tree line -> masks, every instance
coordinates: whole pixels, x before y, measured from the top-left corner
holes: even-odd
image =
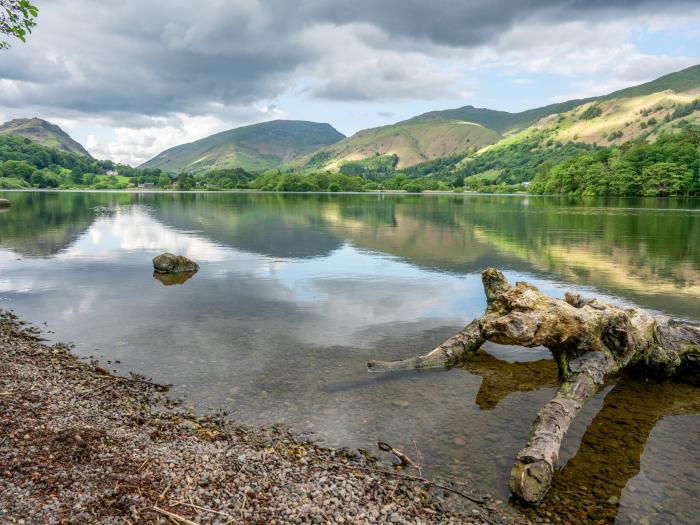
[[[279,169],[258,173],[248,172],[242,168],[218,169],[203,173],[170,174],[155,168],[142,169],[42,146],[24,138],[0,135],[0,189],[53,188],[125,189],[143,187],[184,190],[225,190],[246,189],[268,191],[323,192],[355,192],[385,190],[418,193],[425,191],[474,191],[496,193],[528,192],[537,194],[647,196],[700,195],[700,127],[686,125],[657,137],[651,144],[639,139],[617,146],[600,147],[595,145],[554,143],[535,133],[523,140],[492,148],[476,156],[455,155],[401,170],[396,169],[398,158],[394,155],[377,155],[363,160],[343,163],[338,172],[318,171],[307,172]]]

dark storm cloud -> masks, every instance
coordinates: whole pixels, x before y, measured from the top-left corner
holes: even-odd
[[[606,1],[482,0],[352,0],[251,0],[198,2],[123,0],[118,3],[78,0],[36,0],[41,9],[39,24],[27,45],[17,44],[0,56],[0,106],[7,108],[42,107],[104,115],[166,115],[170,113],[210,114],[225,106],[244,106],[276,96],[294,86],[300,78],[311,79],[310,95],[335,100],[361,100],[442,97],[453,93],[457,74],[430,62],[442,58],[440,49],[473,49],[497,41],[502,34],[520,23],[585,20],[592,21],[625,15],[656,14],[660,9],[660,2],[613,0]],[[694,2],[665,0],[663,12],[678,10]]]
[[[588,0],[566,0],[562,1],[542,0],[378,0],[327,1],[304,1],[298,12],[304,20],[329,21],[339,25],[362,22],[374,25],[395,36],[424,40],[437,44],[459,47],[472,47],[490,42],[517,23],[537,21],[563,21],[582,20],[599,21],[603,18],[636,15],[641,13],[656,14],[680,11],[688,6],[697,7],[697,0]],[[285,0],[270,0],[276,5],[286,4]]]

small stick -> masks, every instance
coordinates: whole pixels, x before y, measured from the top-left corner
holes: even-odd
[[[420,477],[394,472],[366,467],[356,466],[324,460],[320,460],[326,463],[352,470],[359,470],[382,474],[417,481],[436,488],[442,489],[463,497],[475,503],[481,504],[485,504],[486,500],[457,490],[447,486],[439,484],[430,480]]]
[[[152,509],[159,513],[160,513],[174,520],[178,521],[187,525],[197,525],[196,523],[188,519],[176,514],[160,508],[156,506],[153,506]]]
[[[399,450],[384,442],[378,442],[378,448],[383,451],[388,452],[392,454],[400,461],[402,466],[416,466],[414,462],[405,454]]]
[[[162,500],[166,497],[165,496],[174,482],[175,478],[174,478],[170,480],[170,481],[159,497],[159,500]]]
[[[221,515],[226,517],[231,518],[232,516],[226,513],[212,509],[195,505],[191,503],[187,503],[183,501],[179,501],[174,503],[174,505],[183,505],[191,507],[195,509],[204,511]]]
[[[240,508],[240,515],[242,521],[243,519],[243,511],[245,507],[247,500],[247,495],[245,492],[244,495],[243,501]]]
[[[422,460],[421,455],[418,449],[415,439],[412,439],[416,455],[417,469],[419,474],[422,478]]]
[[[393,497],[397,489],[400,482],[400,479],[397,479],[396,482],[389,495],[389,498],[393,500]]]

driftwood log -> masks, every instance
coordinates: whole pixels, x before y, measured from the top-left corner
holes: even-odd
[[[448,368],[464,362],[475,355],[484,342],[531,347],[543,346],[551,351],[557,364],[561,384],[554,398],[540,410],[533,424],[528,444],[518,453],[511,473],[509,487],[514,496],[527,503],[534,504],[541,502],[551,485],[562,440],[572,421],[584,405],[604,384],[606,377],[625,368],[632,368],[642,374],[672,377],[698,384],[700,376],[700,326],[633,308],[620,308],[595,299],[586,299],[576,294],[567,293],[563,301],[543,294],[533,285],[521,281],[512,286],[499,270],[487,269],[481,273],[487,302],[485,315],[469,323],[466,328],[427,354],[402,361],[385,362],[373,361],[367,364],[372,371],[385,371],[434,368]]]

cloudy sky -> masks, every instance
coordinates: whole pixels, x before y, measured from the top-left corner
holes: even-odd
[[[137,165],[166,148],[236,126],[279,118],[329,122],[345,134],[407,118],[426,111],[471,105],[516,111],[567,99],[603,93],[645,81],[700,62],[700,2],[690,0],[204,0],[196,2],[175,0],[34,0],[40,9],[38,24],[28,42],[0,52],[0,119],[39,116],[59,124],[97,156]]]

